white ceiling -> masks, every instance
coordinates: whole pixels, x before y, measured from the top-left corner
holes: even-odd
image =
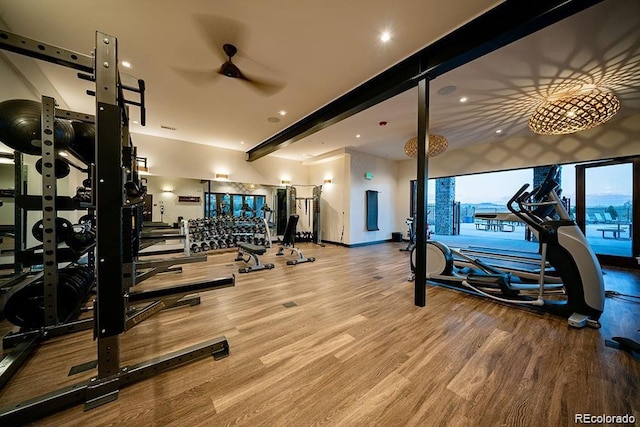
[[[399,8],[397,3],[379,0],[254,0],[232,1],[208,0],[165,1],[151,0],[90,2],[85,0],[3,0],[0,4],[0,25],[15,33],[89,55],[94,46],[96,29],[118,37],[120,59],[132,62],[132,70],[121,69],[126,83],[144,78],[147,88],[147,126],[132,125],[132,133],[139,133],[245,151],[498,4],[497,0],[404,0]],[[430,82],[430,132],[446,135],[451,149],[528,133],[527,119],[538,103],[553,92],[577,86],[596,85],[615,92],[623,104],[617,118],[640,113],[640,2],[636,0],[607,0],[590,9],[452,71]],[[416,134],[417,92],[415,88],[288,146],[270,155],[305,161],[334,150],[349,146],[381,157],[404,159],[403,143]],[[92,113],[95,101],[84,93],[92,84],[77,79],[73,70],[33,60],[31,66],[23,60],[15,63],[28,80],[38,87],[43,74],[59,94],[55,98],[67,109]],[[220,44],[231,41],[240,49],[233,62],[249,77],[274,83],[281,90],[268,95],[243,82],[216,73],[225,58]],[[378,39],[382,30],[390,31],[392,39],[386,45]],[[455,91],[442,95],[437,92],[453,85]],[[13,53],[4,53],[12,61],[18,61]],[[457,100],[464,95],[470,100],[463,104]]]

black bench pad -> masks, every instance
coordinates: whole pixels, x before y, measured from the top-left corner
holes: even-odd
[[[266,252],[266,248],[262,246],[256,245],[250,243],[242,242],[237,242],[237,246],[242,249],[249,253],[260,255],[262,255]]]

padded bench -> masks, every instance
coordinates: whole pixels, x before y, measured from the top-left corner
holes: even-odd
[[[262,264],[259,259],[259,255],[264,255],[267,249],[266,247],[244,242],[237,242],[238,252],[235,261],[243,261],[248,264],[252,258],[254,261],[253,265],[248,265],[245,267],[239,268],[239,273],[246,273],[266,269],[271,269],[276,266],[273,264]],[[245,259],[245,254],[247,255]]]
[[[286,265],[296,265],[302,263],[315,261],[315,257],[305,257],[300,249],[295,247],[295,236],[297,224],[299,220],[299,215],[290,215],[288,220],[280,247],[276,255],[280,256],[284,255],[284,250],[290,250],[291,254],[296,253],[297,255],[297,259],[288,260]]]

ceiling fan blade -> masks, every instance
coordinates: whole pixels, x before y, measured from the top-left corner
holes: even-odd
[[[213,83],[219,76],[218,72],[211,70],[196,70],[190,69],[174,68],[174,71],[179,75],[185,80],[195,86],[200,87]]]
[[[247,83],[250,88],[254,89],[260,93],[266,96],[270,96],[274,95],[282,90],[286,86],[284,83],[273,80],[252,78],[241,72],[237,79],[242,80]]]
[[[236,46],[242,46],[249,32],[248,27],[244,24],[235,20],[217,15],[203,14],[197,14],[192,16],[195,23],[195,27],[206,43],[208,48],[218,56],[222,60],[227,60],[228,58],[222,48],[224,44],[232,44]]]

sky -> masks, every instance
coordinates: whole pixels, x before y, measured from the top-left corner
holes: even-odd
[[[488,173],[456,177],[456,200],[462,203],[476,203],[491,202],[499,204],[505,204],[523,184],[528,183],[530,191],[533,180],[533,170],[531,168],[520,170]],[[586,172],[587,198],[589,194],[602,195],[622,194],[631,198],[632,190],[632,166],[629,162],[625,164],[588,168]],[[566,164],[562,169],[562,183],[563,195],[575,201],[575,166]],[[429,196],[430,203],[435,200],[434,184],[430,179]]]

